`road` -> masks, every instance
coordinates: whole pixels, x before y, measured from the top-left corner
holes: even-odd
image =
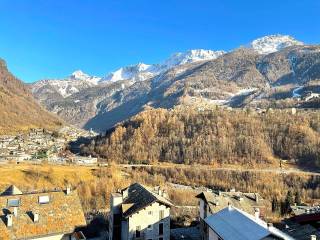
[[[136,164],[122,164],[118,166],[120,166],[124,168],[137,168],[141,167],[148,168],[156,167],[161,168],[194,168],[207,170],[220,171],[225,171],[246,172],[266,173],[289,174],[303,174],[315,176],[320,176],[320,173],[318,172],[307,171],[293,168],[266,168],[262,169],[250,168],[243,168],[221,167],[216,167],[204,165],[177,165],[179,164],[173,165],[158,165]]]

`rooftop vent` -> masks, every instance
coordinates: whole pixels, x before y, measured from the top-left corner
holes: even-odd
[[[68,196],[71,192],[71,187],[69,185],[66,189],[66,193]]]
[[[18,215],[18,207],[14,207],[13,210],[13,214],[16,218]]]
[[[8,214],[6,215],[7,227],[12,227],[13,223],[13,215],[12,214]]]
[[[35,212],[33,212],[33,221],[36,222],[34,223],[39,222],[39,213]]]
[[[260,218],[260,209],[259,208],[255,208],[255,217],[256,219]]]

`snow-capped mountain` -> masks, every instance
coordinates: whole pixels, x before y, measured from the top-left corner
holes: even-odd
[[[121,80],[126,80],[141,81],[151,77],[158,73],[157,69],[153,65],[149,65],[142,63],[137,63],[139,64],[123,67],[107,75],[102,81],[108,81],[115,82]]]
[[[287,47],[299,45],[303,45],[304,43],[297,40],[290,36],[286,35],[271,35],[263,37],[262,37],[255,40],[250,43],[249,46],[251,48],[258,52],[260,54],[268,54],[279,51],[280,50]]]
[[[85,73],[80,70],[78,70],[74,72],[69,76],[63,79],[49,79],[41,80],[32,84],[32,93],[36,93],[40,91],[44,88],[47,93],[51,93],[52,94],[56,92],[65,98],[86,88],[91,87],[98,84],[98,83],[101,79],[101,78],[93,76],[91,76]]]
[[[174,54],[163,62],[161,65],[163,67],[169,69],[175,66],[184,64],[189,63],[206,60],[212,60],[226,53],[225,51],[215,51],[209,50],[198,49],[194,50],[190,50],[185,52],[179,52]]]
[[[176,66],[184,64],[207,60],[212,60],[226,53],[223,51],[215,51],[209,50],[197,49],[195,50],[191,50],[184,52],[179,52],[172,55],[166,60],[159,64],[154,64],[150,65],[142,63],[139,63],[135,65],[126,66],[119,69],[107,75],[102,81],[110,81],[114,82],[116,81],[123,80],[142,81],[159,74],[164,71],[168,70]]]
[[[92,76],[89,75],[80,70],[78,70],[74,72],[70,75],[69,79],[74,80],[78,80],[85,81],[89,82],[93,84],[97,84],[101,79],[100,77]]]

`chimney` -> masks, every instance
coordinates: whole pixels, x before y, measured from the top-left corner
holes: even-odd
[[[36,222],[34,223],[39,222],[39,214],[35,212],[33,212],[33,221]]]
[[[162,191],[160,187],[158,189],[158,195],[161,196],[162,196],[163,191]]]
[[[254,195],[255,196],[255,200],[258,204],[259,200],[259,196],[256,192]]]
[[[317,239],[316,235],[310,235],[310,240],[317,240]]]
[[[228,209],[229,211],[232,210],[232,206],[230,202],[228,202]]]
[[[163,196],[164,198],[168,198],[168,195],[166,191],[163,191]]]
[[[66,193],[68,196],[71,192],[71,187],[69,185],[66,189]]]
[[[260,209],[259,208],[255,208],[255,218],[258,219],[260,218]]]
[[[235,188],[231,188],[230,191],[231,192],[236,192]]]
[[[268,229],[273,227],[273,224],[271,223],[267,223],[267,225]]]
[[[13,210],[13,214],[16,218],[18,215],[18,207],[14,207]]]
[[[126,189],[122,192],[122,198],[124,199],[128,197],[128,188]]]
[[[11,214],[7,214],[6,217],[7,223],[7,227],[12,227],[13,223],[13,215]]]

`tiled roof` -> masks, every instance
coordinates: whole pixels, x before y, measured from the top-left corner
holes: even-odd
[[[255,211],[255,208],[259,208],[261,212],[261,210],[270,206],[270,202],[264,199],[257,193],[252,193],[232,192],[203,192],[195,197],[202,199],[207,202],[212,214],[219,211],[226,207],[230,204],[233,206],[251,214],[254,215]],[[258,198],[258,201],[255,199]]]
[[[22,239],[26,239],[43,236],[68,233],[72,233],[76,227],[82,226],[86,225],[84,215],[80,201],[76,191],[72,191],[68,195],[63,191],[51,191],[53,192],[37,193],[25,193],[18,195],[10,195],[0,196],[0,240]],[[14,207],[9,206],[8,200],[15,200],[19,199],[18,214],[17,216],[13,216],[13,223],[11,227],[7,227],[6,214],[14,212]],[[39,202],[39,198],[44,196],[49,196],[49,202],[41,204]],[[33,222],[33,213],[39,213],[39,222]],[[47,197],[43,197],[44,201],[46,201]]]
[[[130,216],[140,210],[150,205],[155,202],[158,202],[162,204],[166,205],[170,207],[172,206],[172,203],[167,199],[155,193],[146,187],[138,183],[134,183],[127,188],[122,190],[123,195],[124,191],[128,191],[127,197],[125,197],[122,206],[123,215],[125,218]]]

